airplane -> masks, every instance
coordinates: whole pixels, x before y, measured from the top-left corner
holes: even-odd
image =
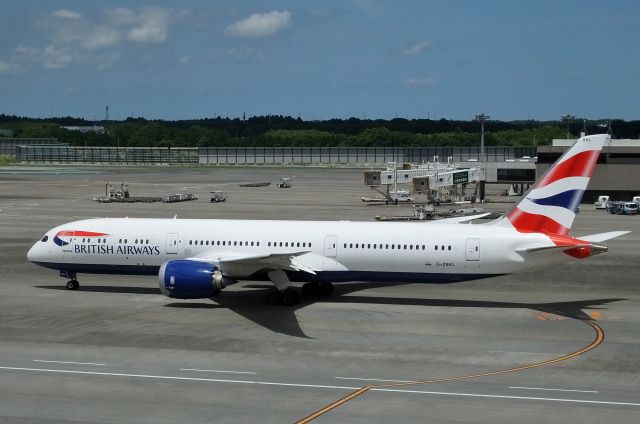
[[[270,281],[277,288],[267,295],[267,304],[294,305],[301,299],[295,283],[303,283],[302,294],[324,296],[332,294],[334,283],[353,281],[395,283],[451,283],[548,268],[608,251],[601,243],[629,232],[616,231],[575,238],[569,235],[579,205],[608,134],[583,136],[539,179],[528,193],[505,216],[484,224],[460,225],[481,215],[433,221],[429,223],[379,223],[375,222],[197,219],[98,218],[75,221],[52,228],[28,251],[27,259],[35,264],[59,271],[61,276],[69,279],[67,289],[79,289],[77,273],[141,275],[157,275],[160,291],[169,298],[184,299],[214,298],[224,288],[241,280]]]

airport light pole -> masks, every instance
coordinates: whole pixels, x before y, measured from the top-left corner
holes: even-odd
[[[481,127],[481,139],[479,167],[480,169],[480,177],[479,186],[476,195],[476,200],[483,203],[485,194],[484,191],[484,186],[486,179],[484,165],[485,158],[484,135],[484,122],[491,118],[487,115],[483,113],[475,116],[476,121],[480,123]]]
[[[484,123],[485,121],[490,119],[490,116],[487,115],[483,113],[480,114],[475,116],[476,121],[480,123],[481,127],[481,143],[480,150],[481,148],[480,157],[480,163],[484,162],[485,158],[484,137]]]
[[[567,130],[567,134],[566,138],[569,139],[571,138],[570,128],[570,124],[577,118],[575,116],[568,114],[563,116],[562,116],[561,120],[566,123]]]

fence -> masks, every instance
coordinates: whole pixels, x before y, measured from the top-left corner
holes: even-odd
[[[101,164],[124,165],[182,165],[199,163],[198,148],[144,147],[77,147],[48,145],[46,146],[16,146],[16,161],[20,163],[44,163],[67,164]]]
[[[451,157],[453,161],[459,161],[471,159],[479,159],[480,153],[479,147],[203,147],[199,149],[200,164],[245,165],[290,165],[335,164],[348,165],[383,164],[387,162],[404,162],[421,163],[431,161],[436,157],[442,162],[446,162],[447,158]],[[493,146],[485,148],[486,161],[501,161],[527,156],[532,157],[536,155],[536,147],[516,147]]]
[[[18,145],[56,145],[65,146],[68,144],[59,143],[56,138],[6,138],[2,137],[4,138],[0,138],[0,155],[7,155],[14,156],[16,153],[16,149]]]
[[[149,147],[76,147],[52,145],[44,146],[16,146],[16,162],[31,163],[59,163],[133,165],[139,164],[172,165],[200,164],[205,165],[327,165],[331,164],[352,166],[383,165],[387,162],[409,162],[416,163],[433,162],[436,157],[443,163],[450,157],[455,161],[479,159],[479,147],[211,147],[189,148]],[[536,155],[536,147],[498,147],[492,146],[485,149],[486,160],[499,162],[510,159]]]

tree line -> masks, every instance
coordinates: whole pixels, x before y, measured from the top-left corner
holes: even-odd
[[[216,117],[193,120],[149,120],[142,118],[128,118],[122,121],[90,121],[80,118],[69,117],[47,118],[32,118],[4,115],[0,116],[0,128],[13,129],[15,137],[54,137],[71,145],[102,146],[152,146],[189,147],[212,146],[391,146],[402,147],[435,146],[478,146],[480,135],[479,125],[476,121],[413,119],[368,120],[355,118],[309,121],[287,116],[256,116],[245,119]],[[566,122],[522,120],[518,121],[485,121],[485,145],[516,146],[528,146],[550,144],[553,138],[565,138],[567,134]],[[611,120],[608,124],[615,138],[638,138],[640,134],[640,121]],[[88,126],[93,125],[104,126],[106,130],[104,134],[69,131],[60,126]],[[604,133],[609,129],[599,121],[588,121],[586,125],[587,133]],[[569,129],[572,137],[578,136],[583,124],[581,120],[571,124]]]

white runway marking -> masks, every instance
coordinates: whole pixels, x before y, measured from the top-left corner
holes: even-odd
[[[334,377],[335,379],[350,380],[372,381],[390,382],[403,383],[407,383],[412,381],[414,380],[399,380],[383,379],[367,378],[347,377]]]
[[[509,395],[493,395],[489,394],[467,393],[445,392],[409,390],[397,389],[373,388],[370,391],[395,392],[406,393],[439,395],[448,396],[473,397],[506,399],[523,400],[529,400],[546,401],[571,403],[594,404],[620,406],[629,406],[640,407],[640,403],[627,402],[605,401],[578,399],[552,398],[542,397],[515,396]]]
[[[85,375],[155,379],[181,381],[190,381],[226,383],[272,386],[327,389],[346,390],[358,390],[362,387],[356,387],[312,384],[277,382],[262,381],[218,379],[142,374],[115,373],[91,371],[48,369],[0,366],[0,370],[66,374]],[[371,388],[370,391],[433,395],[446,396],[467,397],[488,398],[521,400],[544,401],[619,406],[627,406],[640,407],[640,403],[628,402],[607,401],[537,397],[486,394],[474,393],[450,392],[427,391],[385,388],[380,387],[378,388]]]
[[[566,389],[548,388],[532,387],[512,386],[508,387],[512,389],[533,390],[550,391],[569,392],[590,393],[599,393],[598,391],[594,390],[588,390]]]
[[[65,361],[45,360],[33,360],[33,362],[48,363],[70,364],[79,365],[84,365],[101,366],[105,366],[105,364],[101,363],[81,362]]]
[[[255,372],[245,371],[239,371],[221,370],[201,369],[180,368],[181,371],[186,371],[203,372],[222,373],[243,374],[251,374],[253,375],[257,374]]]

